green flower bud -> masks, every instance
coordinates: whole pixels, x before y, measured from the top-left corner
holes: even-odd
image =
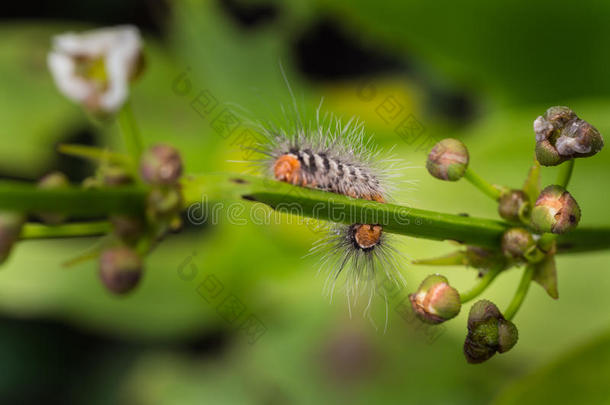
[[[469,160],[469,156],[467,148],[461,141],[451,138],[447,138],[437,143],[432,149],[428,156],[426,167],[431,175],[439,179],[449,181],[457,181],[463,176],[468,166]]]
[[[17,213],[7,212],[0,212],[0,264],[2,264],[8,257],[13,246],[18,239],[23,225],[25,223],[25,219],[23,215]]]
[[[53,172],[44,176],[40,179],[38,183],[38,187],[42,189],[55,189],[67,187],[69,186],[69,180],[63,173],[59,172]],[[66,217],[64,214],[58,213],[37,213],[38,217],[44,222],[50,225],[56,225],[60,224],[65,221]]]
[[[468,333],[464,345],[464,353],[468,362],[472,364],[481,363],[492,357],[496,352],[503,353],[511,349],[516,343],[518,339],[518,332],[516,326],[511,322],[505,319],[500,312],[495,304],[486,300],[480,300],[472,306],[469,314],[468,323]]]
[[[505,193],[503,193],[499,200],[498,212],[500,216],[506,220],[515,222],[524,221],[527,219],[530,213],[530,204],[528,195],[524,191],[515,189]]]
[[[543,166],[555,166],[569,159],[568,158],[560,156],[558,151],[555,148],[547,139],[536,143],[535,151],[538,162]]]
[[[503,233],[501,244],[502,251],[506,257],[512,260],[524,260],[529,251],[536,247],[536,245],[532,235],[529,231],[523,228],[512,228]]]
[[[420,320],[427,323],[436,324],[443,322],[457,316],[461,307],[460,297],[458,291],[454,288],[450,286],[447,279],[440,275],[430,275],[422,283],[416,293],[409,296],[413,310]]]
[[[140,256],[133,250],[123,246],[119,246],[107,250],[102,253],[99,260],[99,271],[100,277],[105,287],[111,292],[117,294],[123,294],[128,292],[137,286],[142,274],[143,265]]]
[[[508,351],[514,347],[518,340],[518,331],[516,327],[512,322],[505,320],[500,320],[498,326],[498,352],[503,353]]]
[[[531,216],[532,224],[541,232],[550,232],[560,234],[577,226],[581,216],[581,212],[577,203],[570,193],[560,186],[556,185],[552,185],[547,187],[542,191],[537,200]]]
[[[534,122],[534,131],[536,135],[536,158],[543,166],[552,166],[557,165],[569,159],[593,156],[603,148],[604,142],[602,137],[598,130],[587,122],[577,117],[575,113],[567,107],[558,106],[549,108],[544,115],[537,118]]]
[[[175,184],[182,174],[182,161],[179,152],[174,148],[168,145],[159,144],[154,146],[144,153],[140,162],[140,173],[144,181],[151,184],[157,184],[168,185]]]

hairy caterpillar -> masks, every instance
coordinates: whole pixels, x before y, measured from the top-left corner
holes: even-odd
[[[271,124],[259,125],[258,130],[268,140],[256,149],[265,156],[259,163],[269,177],[301,187],[313,188],[357,198],[384,203],[393,189],[392,180],[402,169],[398,164],[399,160],[382,157],[381,151],[371,145],[372,141],[365,133],[364,125],[353,118],[345,123],[338,117],[328,114],[320,117],[320,104],[314,121],[304,125],[298,116],[283,126]],[[399,253],[392,245],[390,237],[384,233],[381,224],[354,223],[350,225],[328,224],[327,235],[314,244],[310,252],[322,255],[320,269],[328,273],[326,288],[332,299],[336,281],[341,273],[346,272],[345,290],[350,308],[360,295],[368,295],[365,315],[369,312],[373,298],[380,289],[386,305],[386,325],[387,321],[387,297],[379,286],[387,280],[399,286],[405,284],[400,271]]]

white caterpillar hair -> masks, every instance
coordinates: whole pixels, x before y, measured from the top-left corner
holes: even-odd
[[[366,134],[364,124],[353,118],[344,123],[340,118],[328,113],[320,115],[321,103],[316,112],[315,119],[305,125],[300,118],[294,119],[285,118],[288,124],[281,125],[269,123],[258,125],[258,131],[267,139],[256,149],[265,156],[256,163],[269,177],[301,187],[318,189],[330,192],[383,203],[389,200],[389,196],[395,187],[393,181],[404,168],[401,160],[383,154],[381,149],[372,146],[372,138]],[[329,223],[326,228],[327,235],[315,243],[310,252],[321,256],[320,270],[328,275],[325,289],[332,299],[336,283],[341,273],[346,273],[344,286],[350,308],[362,294],[368,300],[364,312],[368,316],[374,296],[379,295],[385,300],[387,321],[387,298],[383,288],[378,288],[388,280],[399,288],[406,284],[400,272],[402,255],[392,245],[392,237],[384,233],[381,224],[365,224],[357,223],[349,225]]]

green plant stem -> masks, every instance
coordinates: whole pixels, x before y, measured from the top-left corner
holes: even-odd
[[[476,284],[469,290],[460,294],[460,299],[461,303],[465,303],[475,298],[481,294],[491,283],[501,271],[500,269],[491,269],[482,277],[478,279]]]
[[[140,157],[143,149],[143,143],[141,137],[131,105],[131,101],[127,101],[124,105],[119,114],[118,119],[121,130],[128,153],[132,157],[135,162],[139,162]]]
[[[63,238],[93,236],[97,236],[106,234],[112,229],[109,223],[105,221],[100,221],[98,222],[72,223],[51,226],[33,223],[29,223],[24,226],[20,235],[20,239]]]
[[[85,145],[67,144],[60,144],[57,149],[60,153],[80,158],[94,161],[100,163],[107,163],[132,166],[133,162],[130,156],[105,149]]]
[[[522,304],[529,289],[534,273],[535,268],[533,264],[529,264],[525,268],[520,282],[516,292],[512,300],[507,308],[504,312],[504,317],[508,320],[512,320],[518,311]]]
[[[466,179],[473,185],[485,194],[491,198],[496,201],[500,198],[502,194],[500,190],[485,180],[477,174],[469,167],[464,174],[464,178]]]
[[[565,162],[559,167],[559,171],[557,179],[557,184],[563,187],[563,188],[567,188],[572,175],[575,163],[575,159],[572,159]]]
[[[377,223],[382,225],[385,232],[435,240],[456,240],[466,244],[498,249],[502,235],[511,225],[505,222],[479,218],[454,215],[390,204],[385,204],[351,198],[341,195],[294,186],[284,183],[252,176],[217,173],[211,174],[186,176],[183,180],[182,187],[186,206],[192,205],[196,212],[204,205],[219,201],[244,199],[265,204],[274,209],[302,216],[346,224],[361,223]],[[586,251],[610,249],[610,228],[590,229],[577,229],[558,237],[559,251]]]
[[[216,202],[249,200],[264,204],[278,211],[345,224],[361,223],[380,224],[386,232],[434,240],[455,240],[466,244],[498,249],[502,235],[511,225],[505,222],[436,212],[392,204],[385,204],[350,198],[345,196],[317,190],[308,189],[257,177],[231,174],[186,175],[182,182],[182,189],[185,206],[200,212],[205,205]],[[30,183],[0,181],[0,210],[13,211],[32,214],[39,212],[55,212],[68,214],[70,218],[98,218],[112,214],[143,214],[146,209],[146,201],[149,189],[142,186],[131,186],[97,189],[85,189],[74,187],[58,189],[41,189]],[[558,252],[580,252],[610,249],[610,228],[578,228],[556,238]]]
[[[140,186],[130,186],[110,188],[90,189],[84,189],[76,187],[68,187],[57,189],[41,189],[30,183],[12,182],[0,182],[0,210],[12,211],[33,214],[39,212],[54,212],[68,214],[70,218],[90,218],[103,216],[115,213],[136,214],[145,212],[148,189]]]

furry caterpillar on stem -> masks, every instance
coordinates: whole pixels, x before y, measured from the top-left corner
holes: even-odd
[[[268,123],[257,127],[258,132],[264,135],[267,142],[259,144],[257,150],[265,156],[258,163],[269,177],[300,187],[311,188],[385,204],[394,188],[392,179],[398,176],[403,168],[399,164],[400,160],[382,156],[381,150],[373,147],[371,137],[366,135],[364,124],[353,118],[346,122],[331,114],[320,115],[321,103],[317,110],[315,120],[304,126],[295,107],[296,119],[287,119],[288,125],[281,126]],[[339,275],[346,273],[345,291],[351,314],[351,305],[356,303],[359,296],[365,295],[369,299],[363,313],[369,315],[373,298],[379,291],[385,302],[387,323],[387,297],[384,291],[388,280],[397,287],[403,287],[405,282],[400,272],[401,263],[400,254],[392,245],[392,238],[384,233],[380,223],[357,223],[346,225],[330,223],[326,228],[327,235],[315,243],[309,254],[321,254],[320,270],[328,274],[325,289],[332,299]]]

